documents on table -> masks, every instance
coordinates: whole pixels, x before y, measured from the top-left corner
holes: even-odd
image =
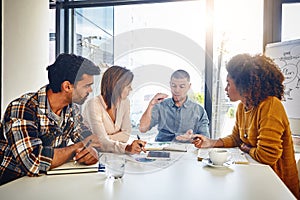
[[[249,164],[249,162],[247,158],[246,157],[245,153],[243,152],[238,148],[228,148],[228,150],[230,153],[229,162],[231,162],[235,164]],[[198,161],[202,161],[203,159],[207,159],[209,158],[208,154],[211,149],[212,148],[200,148],[199,150],[198,148],[198,153],[197,157]]]
[[[46,172],[47,175],[67,174],[84,173],[98,172],[99,167],[99,163],[98,163],[91,165],[86,165],[78,163],[74,164],[74,161],[70,161],[56,168],[54,168]]]
[[[162,154],[168,153],[167,159],[163,158],[159,158],[151,156],[150,157],[148,156],[149,152],[154,152],[152,151],[145,152],[147,153],[142,152],[139,154],[130,154],[126,155],[126,160],[128,164],[131,163],[136,164],[139,166],[152,167],[152,169],[160,169],[165,168],[171,165],[178,160],[183,156],[184,156],[185,152],[178,152],[172,151],[174,152],[168,151],[159,151],[161,155]],[[155,153],[158,150],[154,150]],[[131,169],[127,168],[125,169],[129,170]]]
[[[172,151],[187,152],[187,143],[183,143],[165,142],[148,142],[147,144],[146,142],[145,150],[150,151]]]

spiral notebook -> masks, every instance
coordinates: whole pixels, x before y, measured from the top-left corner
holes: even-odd
[[[70,161],[58,167],[52,169],[46,172],[47,175],[51,175],[66,174],[87,173],[98,172],[99,168],[99,163],[98,163],[91,165],[86,165],[78,163],[75,164],[74,161]]]

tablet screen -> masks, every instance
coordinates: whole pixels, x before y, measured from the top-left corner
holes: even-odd
[[[170,152],[162,151],[149,151],[147,155],[147,158],[154,159],[170,159]]]

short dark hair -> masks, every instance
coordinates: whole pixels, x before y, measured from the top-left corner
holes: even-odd
[[[84,74],[93,75],[99,75],[100,73],[100,68],[97,66],[91,61],[87,59],[80,56],[78,56],[74,54],[69,54],[63,53],[58,56],[53,64],[48,66],[47,68],[48,72],[49,86],[55,94],[56,93],[61,91],[61,85],[64,81],[68,81],[72,84],[74,84],[82,79],[82,75]]]
[[[180,69],[172,73],[171,78],[172,80],[172,78],[179,79],[187,79],[189,83],[190,80],[190,76],[189,73],[184,70]]]

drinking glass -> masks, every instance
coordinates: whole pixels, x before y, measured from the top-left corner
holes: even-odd
[[[126,163],[125,159],[125,155],[119,154],[107,154],[105,155],[104,156],[105,164],[105,168],[106,176],[109,178],[115,179],[122,178],[124,174],[125,168],[125,163]]]

